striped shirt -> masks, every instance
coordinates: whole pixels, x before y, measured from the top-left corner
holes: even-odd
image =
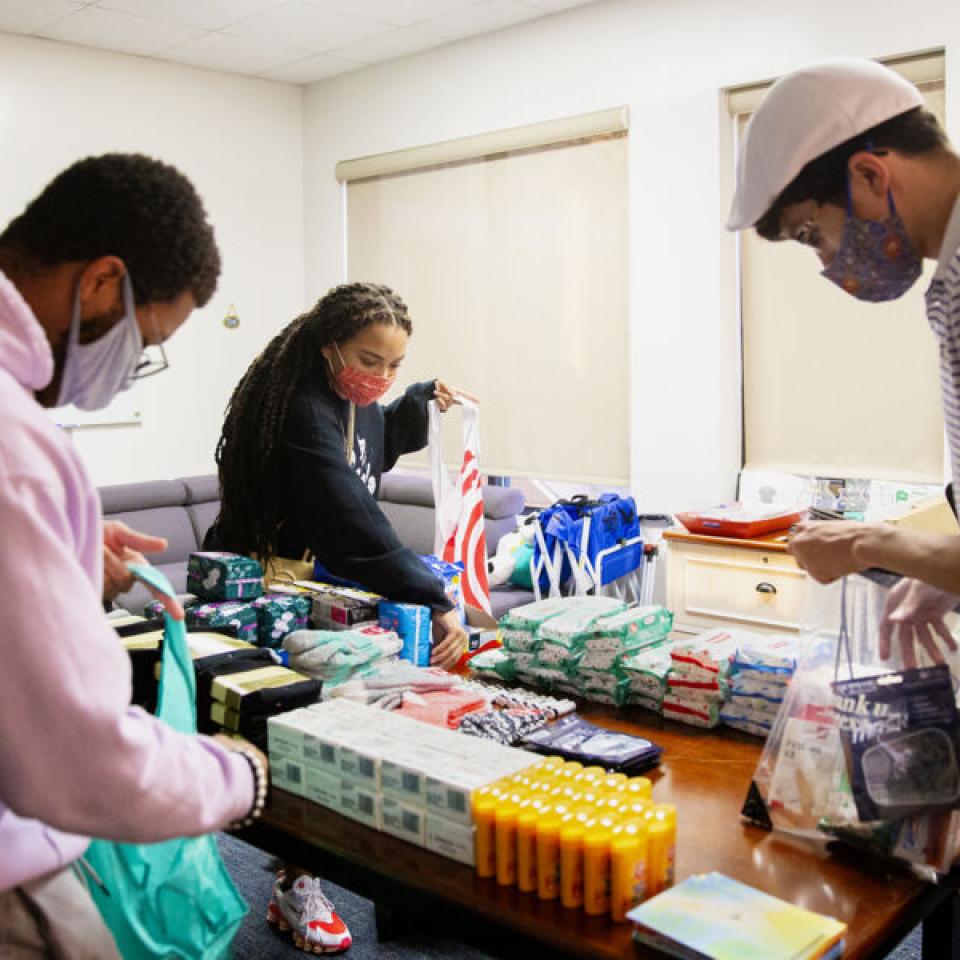
[[[954,205],[944,236],[936,271],[925,296],[928,321],[939,343],[941,397],[950,455],[952,480],[960,488],[960,197]]]

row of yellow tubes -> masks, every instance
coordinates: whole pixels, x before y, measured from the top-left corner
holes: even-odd
[[[482,877],[495,877],[497,883],[533,893],[545,900],[559,899],[566,908],[580,908],[590,915],[610,915],[619,922],[633,906],[674,883],[676,810],[671,804],[653,804],[651,781],[644,777],[629,777],[549,756],[528,769],[475,791],[472,802],[475,837],[476,873]]]

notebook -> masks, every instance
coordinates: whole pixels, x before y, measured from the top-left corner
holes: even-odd
[[[832,960],[842,955],[846,925],[830,917],[809,911],[769,895],[717,872],[692,876],[636,907],[626,915],[634,925],[634,938],[640,942],[654,946],[669,955],[687,960]]]

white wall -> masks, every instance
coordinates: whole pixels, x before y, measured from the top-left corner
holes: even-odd
[[[171,369],[143,382],[144,416],[141,425],[86,428],[74,432],[75,441],[98,484],[181,476],[214,470],[213,454],[228,397],[241,374],[271,336],[303,309],[303,195],[302,88],[23,37],[0,35],[0,223],[7,223],[58,172],[82,156],[114,150],[143,152],[174,164],[192,179],[203,199],[218,238],[224,268],[216,295],[166,346]],[[229,304],[234,302],[241,317],[240,328],[230,331],[220,322]]]
[[[631,345],[634,367],[632,447],[633,486],[643,510],[675,509],[732,497],[740,461],[739,344],[731,281],[734,244],[721,230],[729,195],[719,167],[729,147],[718,91],[728,86],[769,79],[818,59],[839,55],[887,56],[947,47],[948,118],[956,118],[960,104],[960,68],[951,56],[960,38],[960,7],[955,0],[927,0],[913,8],[895,0],[809,0],[802,4],[774,0],[611,0],[318,83],[308,89],[305,105],[306,295],[310,300],[341,277],[340,193],[333,172],[336,161],[622,104],[630,107]]]

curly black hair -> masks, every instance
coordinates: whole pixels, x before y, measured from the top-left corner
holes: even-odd
[[[846,204],[849,159],[856,153],[865,150],[878,151],[892,149],[907,156],[913,156],[945,148],[949,144],[946,135],[935,116],[923,107],[916,107],[868,129],[811,160],[781,193],[771,207],[756,223],[756,232],[765,239],[775,241],[783,239],[781,220],[784,208],[808,200],[842,206]]]
[[[309,377],[324,376],[320,350],[331,343],[345,343],[371,323],[396,324],[412,335],[412,325],[406,304],[387,286],[368,283],[350,283],[333,288],[313,308],[290,322],[252,363],[232,394],[216,450],[221,504],[214,537],[217,548],[259,557],[265,566],[274,555],[278,532],[282,523],[278,492],[279,458],[285,421],[292,397]]]
[[[143,155],[114,153],[80,160],[58,175],[0,235],[0,247],[32,267],[45,267],[69,261],[87,261],[110,254],[123,260],[129,272],[137,304],[169,302],[189,290],[198,306],[206,305],[215,290],[221,266],[219,252],[201,200],[191,182],[173,166]]]

